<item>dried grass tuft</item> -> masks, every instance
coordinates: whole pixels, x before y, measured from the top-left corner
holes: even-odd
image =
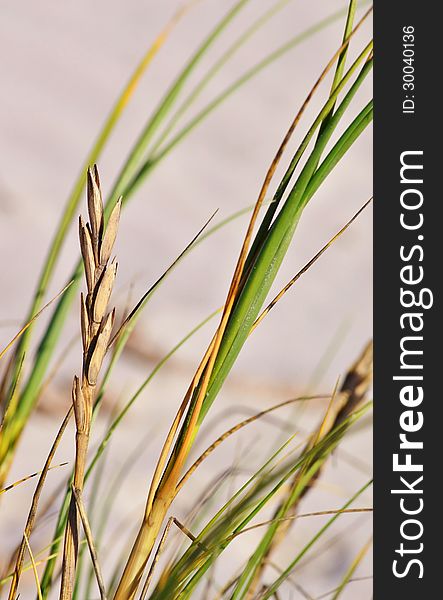
[[[115,319],[115,309],[107,310],[117,271],[117,264],[115,260],[110,260],[117,233],[121,208],[121,199],[115,206],[105,227],[102,195],[97,167],[88,169],[87,201],[89,220],[86,224],[81,216],[79,222],[79,237],[87,287],[86,295],[81,294],[81,329],[83,349],[82,374],[73,378],[72,397],[76,426],[76,452],[73,483],[74,493],[70,503],[69,516],[65,531],[62,577],[60,596],[60,600],[71,600],[73,595],[79,544],[80,513],[75,497],[81,498],[83,488],[92,417],[92,411],[96,393],[96,386],[103,360],[107,351]]]

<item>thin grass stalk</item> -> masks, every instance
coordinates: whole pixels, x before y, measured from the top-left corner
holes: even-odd
[[[34,322],[53,302],[59,298],[73,282],[71,281],[58,293],[51,299],[35,314],[31,318],[13,337],[9,342],[0,352],[0,361],[8,351],[20,337],[24,335],[27,330],[31,327]]]
[[[33,473],[19,479],[3,488],[0,489],[0,495],[1,495],[11,490],[36,477],[42,473],[42,471],[37,471]],[[65,466],[69,463],[63,462],[48,468],[48,471],[56,469],[60,467]]]
[[[260,600],[267,600],[275,595],[275,592],[288,577],[294,568],[318,540],[333,524],[348,507],[362,494],[372,485],[373,481],[371,479],[351,497],[333,517],[319,530],[302,550],[283,572],[280,576],[271,586],[267,587],[263,594],[260,596]]]
[[[331,600],[338,600],[347,586],[355,572],[369,550],[372,544],[372,536],[360,550],[348,569],[345,574],[341,583],[336,590]]]
[[[98,558],[96,546],[94,541],[85,506],[82,497],[75,487],[76,486],[72,486],[73,495],[76,502],[79,513],[81,519],[91,558],[100,594],[101,600],[107,600],[107,597],[102,572]]]
[[[267,315],[300,278],[304,274],[312,267],[315,263],[330,247],[353,223],[372,201],[372,196],[351,218],[301,269],[297,273],[279,292],[260,314],[254,322],[250,332],[251,335],[256,328]]]
[[[33,553],[27,536],[25,532],[24,537],[25,543],[29,554],[33,572],[37,591],[38,599],[42,600],[42,596],[37,568]]]
[[[97,167],[88,170],[88,206],[89,222],[85,223],[80,217],[79,228],[80,243],[85,270],[87,287],[87,296],[81,295],[81,327],[83,350],[83,357],[81,378],[74,376],[72,396],[76,425],[76,449],[73,484],[77,496],[81,496],[83,488],[92,417],[92,412],[95,399],[97,382],[104,357],[110,340],[115,317],[115,310],[108,311],[108,305],[115,279],[117,268],[115,260],[110,260],[117,232],[120,215],[121,202],[117,202],[105,229],[103,214],[103,204]],[[72,600],[79,546],[79,510],[75,497],[71,497],[69,515],[65,531],[60,600]]]
[[[177,495],[187,481],[195,471],[208,457],[221,444],[232,435],[236,433],[244,427],[279,409],[298,402],[305,402],[311,400],[328,398],[328,396],[322,395],[317,395],[315,396],[304,396],[287,400],[265,409],[238,423],[219,436],[193,463],[182,477],[177,485],[175,494]]]
[[[102,496],[101,491],[101,486],[107,463],[107,457],[109,454],[104,456],[97,469],[90,487],[88,510],[89,518],[89,523],[96,511],[96,505],[100,500]],[[88,583],[91,577],[90,585],[92,585],[94,578],[94,566],[87,561],[87,555],[85,545],[79,551],[76,580],[73,597],[73,600],[79,600],[81,597],[81,588],[84,580],[83,575],[86,569],[91,567],[88,578]],[[95,536],[95,547],[99,548],[99,542],[96,531]],[[82,595],[91,595],[91,590],[85,590]],[[87,536],[82,518],[83,530]],[[87,479],[87,471],[85,477],[85,486]],[[71,484],[71,491],[74,489]],[[113,413],[112,411],[111,418]]]
[[[26,539],[29,539],[34,526],[41,493],[45,483],[47,474],[50,468],[52,461],[72,414],[72,406],[64,419],[53,443],[43,468],[33,496],[31,505],[24,531],[23,538],[18,550],[14,571],[8,596],[8,600],[15,600],[22,570],[26,545]]]

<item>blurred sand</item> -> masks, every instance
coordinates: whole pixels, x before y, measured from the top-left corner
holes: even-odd
[[[0,309],[0,340],[8,341],[24,314],[51,236],[77,172],[110,107],[141,55],[176,7],[176,1],[96,1],[20,3],[7,0],[1,4],[0,47],[3,92],[0,97],[0,234],[2,255]],[[160,275],[216,208],[219,220],[255,201],[266,169],[290,121],[341,39],[342,23],[337,23],[292,51],[235,94],[163,162],[137,193],[123,215],[117,249],[119,268],[116,304],[124,306],[131,283],[133,302]],[[314,372],[322,359],[326,366],[314,389],[330,392],[337,378],[351,364],[371,334],[371,217],[369,209],[300,282],[258,329],[243,352],[213,411],[220,414],[202,445],[243,416],[234,407],[262,408],[312,388]],[[110,397],[126,399],[135,390],[158,358],[223,301],[246,224],[244,217],[217,233],[183,262],[150,303],[133,344],[113,383]],[[145,436],[153,437],[118,496],[114,523],[134,523],[142,508],[149,479],[162,437],[213,329],[213,324],[192,339],[142,396],[117,435],[108,460],[110,478],[126,456]],[[367,131],[307,208],[274,289],[281,287],[371,195],[371,131]],[[180,24],[148,72],[99,163],[103,188],[108,191],[135,137],[186,58],[227,8],[228,2],[205,0]],[[201,106],[272,49],[346,2],[320,0],[308,3],[291,2],[225,66],[196,104]],[[70,380],[79,363],[76,345],[41,402],[41,409],[27,430],[10,481],[40,468],[69,397]],[[350,517],[345,523],[356,531],[293,577],[315,596],[334,587],[371,531],[368,519]],[[245,433],[221,450],[195,475],[192,492],[201,491],[217,471],[244,455],[249,469],[261,463],[263,446],[276,426],[264,425],[253,430],[259,445],[248,448],[251,438]],[[318,491],[308,501],[309,511],[339,506],[368,477],[336,456]],[[34,485],[30,482],[4,497],[0,509],[0,565],[19,536]],[[199,68],[191,83],[196,81],[237,35],[270,5],[266,0],[253,0]],[[77,237],[72,230],[49,293],[55,294],[62,286],[77,257]],[[321,522],[302,522],[278,559],[283,566]],[[368,464],[371,460],[370,434],[360,433],[349,436],[344,448]],[[258,537],[233,544],[226,563],[235,567]],[[343,599],[371,598],[371,581],[353,583]],[[319,420],[320,403],[297,423],[302,429]],[[189,493],[178,500],[175,514],[185,515],[194,498]],[[72,435],[67,434],[57,462],[71,458]],[[53,528],[51,520],[35,531],[35,548]],[[64,344],[79,330],[75,310],[68,324]],[[324,88],[307,112],[303,125],[307,124],[324,96]],[[357,573],[362,576],[371,574],[369,558]],[[60,471],[50,475],[50,486],[60,482]],[[302,597],[288,585],[285,598]],[[23,597],[33,598],[31,578]],[[355,50],[368,33],[367,27],[354,45]],[[113,535],[112,546],[118,546],[119,533]],[[105,424],[100,420],[95,444]],[[363,498],[359,505],[370,505],[370,497]],[[132,525],[118,526],[126,533]],[[294,138],[293,148],[304,130]]]

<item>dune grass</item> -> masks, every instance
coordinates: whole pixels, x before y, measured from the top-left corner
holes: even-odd
[[[197,9],[192,1],[181,6],[149,48],[123,90],[97,138],[76,181],[48,251],[23,327],[0,354],[3,367],[1,387],[2,423],[0,433],[0,497],[21,483],[5,485],[18,443],[33,412],[84,273],[87,293],[80,295],[80,327],[82,343],[82,372],[73,378],[72,401],[41,471],[28,477],[39,477],[23,529],[0,582],[0,595],[8,583],[10,600],[18,598],[22,573],[30,569],[35,577],[36,597],[85,600],[93,595],[116,600],[146,598],[171,600],[199,597],[240,599],[277,598],[294,571],[340,517],[370,510],[353,504],[372,485],[370,480],[338,508],[302,514],[299,505],[317,484],[330,455],[337,450],[348,430],[368,412],[372,361],[371,345],[367,345],[336,389],[322,395],[329,405],[317,429],[311,432],[303,445],[294,435],[278,446],[214,514],[199,510],[200,500],[195,497],[195,516],[184,522],[169,512],[177,495],[188,488],[198,467],[229,438],[244,429],[246,433],[259,420],[293,403],[318,400],[318,396],[278,402],[233,426],[211,443],[196,459],[190,461],[201,428],[246,342],[279,301],[355,220],[368,203],[275,295],[272,286],[297,230],[304,210],[339,162],[343,160],[372,119],[372,100],[361,106],[361,87],[370,75],[373,61],[371,40],[355,50],[355,59],[347,66],[348,50],[372,9],[363,12],[355,0],[350,0],[346,11],[325,16],[319,22],[273,51],[183,123],[184,117],[215,76],[250,38],[283,10],[290,0],[275,2],[230,45],[185,96],[185,86],[202,60],[251,0],[238,0],[205,38],[187,62],[141,130],[117,176],[106,202],[102,198],[96,161],[111,139],[112,132],[143,75],[181,18]],[[255,205],[241,209],[219,222],[213,214],[178,256],[130,310],[119,326],[114,325],[116,311],[108,309],[117,268],[112,252],[122,208],[163,159],[232,94],[284,54],[341,17],[345,30],[323,71],[306,83],[307,94],[272,157]],[[160,360],[135,393],[116,411],[98,446],[91,450],[89,440],[103,399],[125,346],[148,302],[186,256],[218,230],[244,215],[250,216],[222,307],[203,320]],[[126,474],[120,471],[108,500],[100,503],[98,496],[108,444],[132,406],[164,365],[196,332],[218,318],[212,338],[196,369],[163,442],[153,473],[147,473],[146,504],[125,532],[125,551],[112,573],[102,570],[103,535],[112,525],[109,517],[115,494]],[[75,422],[75,462],[51,504],[57,515],[53,536],[47,548],[37,552],[30,538],[39,518],[41,495],[61,438],[73,414]],[[88,222],[80,220],[80,259],[59,296],[44,303],[64,241],[79,208],[86,181]],[[278,548],[301,517],[329,517],[295,555],[272,582],[264,573]],[[211,590],[212,572],[233,542],[252,529],[260,532],[259,542],[236,573],[227,573],[224,584],[215,595]],[[349,583],[369,546],[367,541],[337,586],[333,598],[338,598]],[[31,357],[35,321],[43,311],[50,311],[52,301],[57,303]],[[303,118],[313,97],[323,94],[319,112],[306,127]],[[83,499],[83,490],[91,479],[95,495],[89,503]],[[290,140],[303,127],[297,147],[289,154]],[[95,523],[96,503],[101,510],[99,527]],[[279,167],[286,165],[282,178],[275,182]],[[213,493],[225,480],[223,476],[214,485]],[[128,470],[135,456],[128,452]],[[369,194],[362,189],[361,205]],[[182,538],[174,538],[172,530],[177,529]],[[330,78],[329,92],[323,91]]]

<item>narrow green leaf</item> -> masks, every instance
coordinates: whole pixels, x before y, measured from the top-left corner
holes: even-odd
[[[297,564],[310,549],[333,524],[341,515],[341,512],[339,512],[331,518],[318,532],[303,549],[283,572],[278,579],[275,580],[272,585],[267,588],[266,592],[262,595],[262,600],[267,600],[272,597],[282,584],[289,576],[291,572]],[[372,485],[372,480],[371,480],[361,488],[342,506],[341,511],[345,510],[362,494]]]

